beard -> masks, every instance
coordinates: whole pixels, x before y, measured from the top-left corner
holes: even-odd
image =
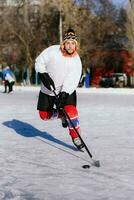
[[[65,50],[68,55],[71,55],[76,51],[71,49],[66,50],[65,48]]]

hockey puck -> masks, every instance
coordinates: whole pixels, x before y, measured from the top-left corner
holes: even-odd
[[[86,169],[86,168],[90,168],[90,165],[83,165],[82,167]]]

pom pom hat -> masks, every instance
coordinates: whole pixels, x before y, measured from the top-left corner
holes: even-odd
[[[78,39],[78,37],[75,33],[73,29],[69,28],[65,34],[64,33],[62,44],[61,42],[61,46],[60,44],[62,51],[64,49],[64,45],[67,40],[73,40],[76,44],[76,52],[79,48]]]
[[[65,34],[63,38],[63,42],[65,42],[67,40],[75,40],[76,44],[77,43],[78,38],[73,29],[68,29],[68,30]]]

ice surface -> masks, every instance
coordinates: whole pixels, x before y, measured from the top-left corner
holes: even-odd
[[[63,129],[60,120],[53,120],[45,122],[40,120],[36,107],[38,97],[39,87],[15,87],[13,93],[9,94],[2,93],[4,87],[0,86],[0,200],[88,200],[134,200],[134,194],[134,121],[134,89],[98,89],[94,88],[84,89],[85,88],[78,89],[78,109],[79,111],[82,136],[92,154],[94,159],[100,160],[101,168],[92,167],[87,169],[82,168],[83,165],[89,164],[90,159],[87,153],[78,152],[73,145],[67,129]]]

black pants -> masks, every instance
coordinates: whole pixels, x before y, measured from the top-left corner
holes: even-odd
[[[56,102],[56,98],[54,96],[50,96],[45,94],[40,91],[38,100],[37,109],[41,111],[52,111],[55,103]],[[65,105],[72,105],[76,106],[77,102],[76,91],[74,91],[71,95],[70,94],[66,100]]]
[[[13,88],[14,82],[10,82],[6,80],[5,83],[5,93],[7,93],[7,88],[9,88],[8,92],[14,91],[13,90]]]

